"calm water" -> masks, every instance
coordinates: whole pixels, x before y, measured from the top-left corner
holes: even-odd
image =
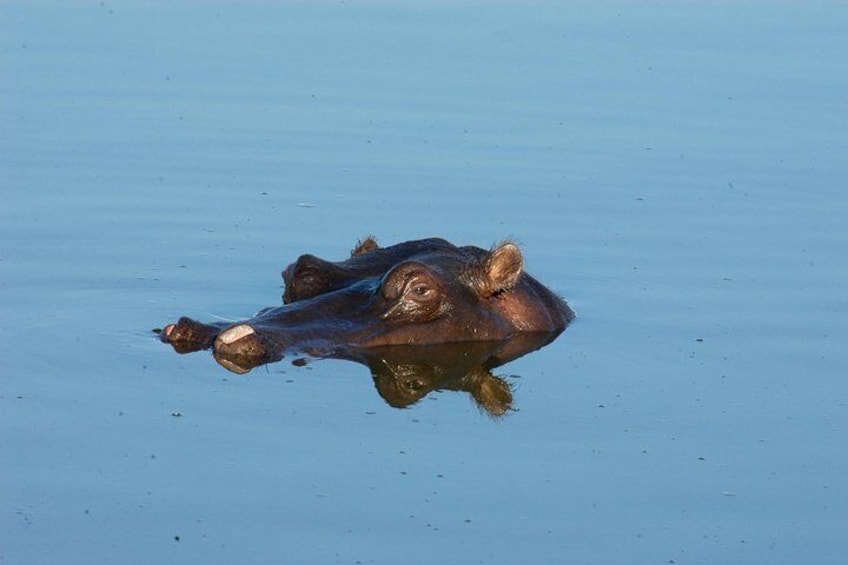
[[[0,12],[0,564],[64,563],[841,563],[848,549],[846,338],[848,334],[848,164],[848,12],[843,5],[758,2],[693,5],[618,3],[417,5],[253,2],[164,4],[3,2]],[[281,299],[280,269],[302,252],[343,259],[356,239],[372,232],[385,244],[431,235],[483,247],[510,236],[523,244],[528,270],[568,299],[581,317],[555,344],[497,370],[514,386],[516,411],[499,420],[482,415],[465,393],[434,393],[406,411],[382,402],[365,366],[327,359],[298,368],[286,360],[239,377],[218,366],[207,352],[178,356],[149,331],[185,314],[204,319],[244,317]]]

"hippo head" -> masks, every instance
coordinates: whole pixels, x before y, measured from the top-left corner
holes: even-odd
[[[522,254],[514,243],[505,242],[489,250],[469,246],[458,247],[440,239],[415,240],[381,249],[371,237],[356,246],[350,258],[339,262],[327,261],[305,254],[282,272],[286,287],[283,306],[263,310],[254,317],[236,324],[202,324],[186,318],[165,328],[160,337],[182,351],[214,346],[216,358],[236,359],[242,362],[279,359],[285,352],[299,351],[318,356],[328,356],[341,348],[370,348],[395,345],[415,346],[457,342],[505,340],[518,333],[533,332],[558,334],[575,316],[565,302],[525,272]]]

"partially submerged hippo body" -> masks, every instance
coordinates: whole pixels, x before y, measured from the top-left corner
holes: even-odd
[[[278,360],[287,352],[300,352],[315,356],[348,358],[366,363],[364,351],[385,346],[425,346],[462,342],[505,341],[519,334],[541,334],[538,348],[555,338],[575,316],[568,304],[524,271],[521,251],[510,241],[489,250],[471,246],[458,247],[442,239],[414,240],[381,249],[370,236],[356,246],[349,259],[333,263],[305,254],[284,270],[285,292],[282,306],[265,309],[249,320],[237,323],[219,322],[204,324],[185,317],[161,330],[160,338],[181,353],[213,347],[216,359],[230,369],[242,372],[262,363]]]

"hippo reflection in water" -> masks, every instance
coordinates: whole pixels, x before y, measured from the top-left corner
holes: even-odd
[[[284,270],[284,305],[265,309],[247,321],[202,323],[184,317],[160,331],[160,338],[182,353],[213,347],[216,360],[231,370],[243,373],[255,366],[281,359],[285,353],[305,353],[312,356],[351,359],[370,366],[380,389],[378,371],[390,366],[379,362],[376,351],[390,347],[394,360],[404,350],[421,366],[425,345],[485,343],[465,358],[476,358],[484,371],[551,342],[575,316],[564,301],[524,271],[522,254],[515,244],[508,241],[488,251],[474,246],[457,247],[442,239],[413,240],[381,249],[371,236],[358,244],[347,261],[331,262],[306,254]],[[431,348],[427,355],[456,356]],[[440,375],[456,380],[455,372],[442,369]],[[447,388],[439,377],[434,388]],[[524,345],[508,347],[511,340]],[[450,351],[462,350],[459,344]]]

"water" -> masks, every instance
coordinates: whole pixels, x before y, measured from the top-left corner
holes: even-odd
[[[748,3],[679,6],[656,3],[444,5],[223,3],[141,4],[5,2],[0,10],[0,360],[0,563],[151,562],[444,563],[841,563],[846,549],[846,314],[848,198],[845,8],[837,4]],[[497,370],[513,385],[517,411],[497,420],[484,415],[462,393],[434,393],[407,410],[392,409],[378,397],[366,367],[331,359],[296,368],[287,360],[237,377],[203,354],[177,356],[149,331],[186,314],[201,319],[239,319],[281,300],[280,269],[304,251],[335,260],[371,232],[386,244],[430,235],[485,247],[509,236],[522,243],[529,272],[569,299],[580,317],[554,344]]]

